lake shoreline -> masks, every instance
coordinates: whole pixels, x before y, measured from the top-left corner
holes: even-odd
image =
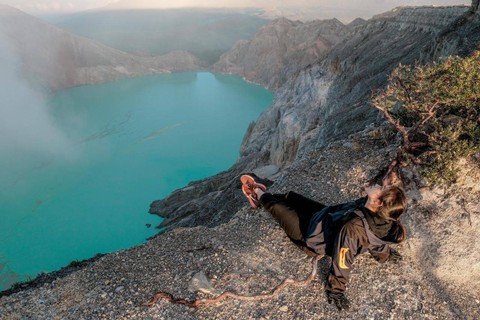
[[[58,94],[50,108],[56,112],[55,119],[63,121],[62,130],[75,145],[81,156],[66,163],[56,158],[52,165],[40,168],[26,175],[22,184],[31,184],[34,191],[24,202],[17,198],[15,189],[8,191],[7,198],[12,198],[16,202],[2,204],[1,210],[6,214],[21,210],[23,219],[17,222],[13,218],[7,221],[4,227],[18,225],[0,249],[5,262],[15,261],[16,265],[5,264],[9,277],[24,280],[33,272],[25,270],[19,259],[29,258],[29,264],[36,265],[38,259],[48,259],[48,265],[40,266],[39,271],[59,270],[60,265],[50,266],[61,252],[69,254],[62,264],[90,257],[100,252],[105,253],[132,247],[157,234],[158,230],[146,226],[160,223],[158,215],[145,215],[152,200],[160,196],[167,197],[176,190],[190,183],[229,169],[238,158],[238,150],[248,124],[256,119],[261,111],[271,105],[272,93],[260,87],[246,83],[239,77],[196,72],[151,76],[112,82],[97,86],[82,86]],[[16,252],[10,244],[21,231],[18,226],[29,225],[28,237],[23,237],[20,245],[28,250]],[[102,105],[104,96],[115,98],[110,106]],[[82,248],[82,244],[100,246],[93,253],[90,248]],[[53,244],[48,244],[46,238],[56,238]],[[48,227],[42,227],[41,221],[48,221]],[[70,169],[77,161],[80,166]],[[193,103],[190,111],[187,103]],[[4,278],[3,281],[17,282]],[[82,230],[88,225],[88,232]]]

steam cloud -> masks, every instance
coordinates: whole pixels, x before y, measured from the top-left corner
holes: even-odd
[[[15,56],[13,48],[9,44],[7,39],[0,35],[0,154],[0,160],[2,164],[6,161],[12,161],[21,156],[45,156],[49,157],[67,154],[69,144],[63,133],[54,125],[46,104],[46,96],[38,90],[33,89],[31,85],[21,76],[19,59]]]
[[[19,193],[28,192],[30,185],[29,177],[33,170],[40,169],[56,161],[69,162],[76,159],[77,153],[63,132],[55,126],[46,102],[46,95],[39,90],[35,90],[27,80],[22,76],[20,60],[15,54],[13,48],[0,33],[0,164],[0,203],[4,197],[17,197]]]

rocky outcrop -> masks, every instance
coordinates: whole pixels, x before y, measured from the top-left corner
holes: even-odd
[[[11,63],[19,63],[22,74],[27,79],[35,86],[51,91],[86,84],[92,84],[130,77],[148,74],[165,73],[200,69],[202,65],[194,56],[186,52],[176,52],[157,57],[142,57],[129,54],[106,46],[94,41],[71,34],[11,7],[0,5],[0,35],[3,35],[2,49],[12,51],[14,56],[18,57],[18,60]]]
[[[232,50],[221,56],[220,61],[213,66],[214,72],[239,74],[249,81],[261,84],[271,89],[277,89],[288,79],[300,70],[311,64],[315,63],[336,44],[343,39],[347,28],[339,21],[335,19],[331,20],[307,22],[307,23],[280,18],[263,27],[251,41],[239,41]]]

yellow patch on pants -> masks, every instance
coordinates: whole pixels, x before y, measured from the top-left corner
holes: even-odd
[[[343,248],[343,246],[340,250],[340,252],[339,267],[342,269],[349,269],[347,265],[346,267],[346,253],[348,252],[349,248]]]

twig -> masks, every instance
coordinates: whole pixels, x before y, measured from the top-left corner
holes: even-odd
[[[410,95],[411,90],[406,88],[406,87],[400,77],[395,77],[394,79],[397,81],[404,91],[404,92],[406,95],[408,102],[412,102],[412,99]],[[401,68],[401,63],[400,66]]]
[[[466,209],[465,200],[465,199],[461,198],[463,199],[461,199],[457,202],[462,208],[465,212],[468,220],[469,221],[469,225],[472,226],[471,213]]]
[[[425,158],[429,156],[434,154],[438,154],[438,151],[434,150],[430,150],[430,151],[423,152],[420,156],[423,158]]]
[[[198,299],[191,301],[183,299],[175,299],[170,293],[164,292],[157,292],[152,299],[141,306],[152,307],[159,299],[164,299],[172,303],[185,305],[189,307],[196,308],[202,304],[215,304],[228,297],[239,300],[250,301],[273,298],[276,295],[287,286],[306,286],[313,280],[316,274],[319,257],[314,257],[312,263],[312,271],[304,280],[298,281],[290,279],[286,279],[269,293],[250,296],[236,294],[232,292],[227,291],[212,299]]]
[[[421,164],[423,163],[422,160],[416,157],[412,154],[409,152],[405,152],[405,154],[413,163],[417,164]]]
[[[428,113],[428,117],[427,117],[417,124],[415,128],[413,129],[412,133],[412,137],[414,137],[417,133],[418,129],[422,126],[435,115],[435,112],[433,112],[433,109],[438,105],[440,101],[438,99],[429,109],[427,115]]]
[[[428,144],[424,142],[412,142],[412,144],[411,142],[409,146],[411,150],[412,149],[420,148],[428,146]]]
[[[405,145],[409,145],[410,143],[409,135],[407,129],[402,125],[401,125],[399,121],[395,121],[388,111],[384,108],[380,107],[377,103],[371,103],[374,107],[380,110],[384,115],[388,122],[394,126],[402,135],[404,140]]]

